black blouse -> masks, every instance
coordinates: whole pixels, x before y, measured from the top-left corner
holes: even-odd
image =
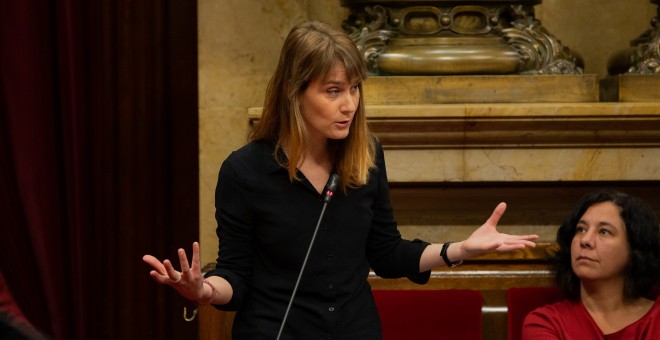
[[[269,142],[252,142],[231,154],[222,164],[216,190],[216,217],[218,224],[217,232],[220,242],[216,269],[208,272],[205,276],[220,276],[228,280],[233,289],[233,296],[229,304],[214,306],[222,310],[238,310],[233,327],[233,339],[275,339],[323,206],[321,196],[303,174],[298,172],[301,181],[289,181],[287,170],[277,164],[274,157],[274,145]],[[380,322],[367,278],[371,267],[377,275],[386,278],[407,277],[413,281],[422,284],[428,281],[431,272],[419,273],[419,262],[421,254],[428,243],[418,240],[410,241],[401,239],[392,210],[382,148],[379,144],[376,161],[377,169],[371,171],[368,184],[344,194],[339,188],[327,207],[285,326],[281,339],[381,339]]]

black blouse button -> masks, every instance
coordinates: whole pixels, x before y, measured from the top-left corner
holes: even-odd
[[[334,289],[334,284],[330,283],[328,286],[328,287],[330,290]]]
[[[331,307],[333,306],[329,307],[328,309],[330,312],[334,312],[335,308],[336,307]]]

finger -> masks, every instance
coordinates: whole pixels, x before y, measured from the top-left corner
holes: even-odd
[[[507,206],[508,205],[504,202],[500,202],[496,207],[491,215],[486,222],[486,224],[490,224],[494,226],[498,224],[500,219],[503,215],[506,210]]]
[[[181,278],[181,274],[176,271],[170,261],[166,259],[166,260],[163,261],[167,274],[167,275],[171,281],[178,282]]]
[[[167,275],[161,274],[154,270],[151,270],[149,274],[153,280],[160,284],[166,284],[170,282],[170,281]]]
[[[149,275],[156,283],[164,285],[170,285],[172,284],[172,280],[167,275],[163,275],[154,270],[153,270],[149,272]]]
[[[192,268],[191,268],[193,272],[200,271],[201,271],[200,254],[200,247],[198,242],[194,242],[192,248],[193,248],[192,263]]]
[[[538,239],[540,237],[537,235],[533,235],[534,234],[530,235],[525,235],[519,236],[520,239],[525,240],[533,241]]]
[[[520,240],[520,241],[513,243],[507,243],[507,245],[518,246],[523,247],[521,248],[529,247],[533,248],[536,247],[536,243],[530,241],[524,240]]]
[[[178,248],[178,253],[181,269],[182,273],[185,273],[189,271],[190,269],[190,267],[185,250],[180,248],[179,250]]]
[[[520,240],[524,240],[531,241],[535,240],[539,238],[539,236],[535,234],[523,235],[516,235],[504,234],[500,234],[506,237],[505,241]]]
[[[535,248],[537,244],[533,242],[528,240],[520,239],[518,240],[508,240],[501,244],[501,246],[508,247],[514,247],[511,249],[522,249],[528,247]]]
[[[152,267],[159,273],[162,275],[166,275],[166,271],[164,266],[158,259],[153,256],[149,255],[145,255],[144,257],[143,255],[143,261],[148,264]]]
[[[538,235],[520,235],[522,236],[518,236],[510,237],[508,243],[512,242],[523,243],[527,245],[531,245],[535,246],[537,244],[533,241],[535,241],[539,238]]]

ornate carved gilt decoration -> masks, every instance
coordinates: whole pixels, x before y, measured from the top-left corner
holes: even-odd
[[[640,38],[633,56],[634,65],[629,69],[628,73],[639,74],[660,74],[660,6],[657,10],[657,15],[652,20],[651,24],[653,28],[649,30]]]
[[[610,75],[625,73],[629,74],[656,75],[660,74],[660,6],[656,10],[657,14],[651,21],[652,28],[646,31],[631,42],[631,47],[612,56],[608,64],[608,71]],[[660,4],[660,0],[651,0],[651,3]]]
[[[351,13],[341,26],[355,40],[363,54],[370,72],[377,75],[431,75],[454,74],[582,74],[581,62],[534,18],[533,6],[542,0],[498,0],[485,3],[481,1],[439,0],[433,1],[341,0],[342,6],[351,8]]]
[[[527,13],[521,5],[511,6],[511,12],[513,15],[514,19],[511,23],[511,27],[502,29],[502,34],[506,39],[508,44],[515,46],[517,50],[521,55],[521,61],[523,64],[519,70],[519,74],[582,74],[582,69],[578,64],[577,58],[571,54],[568,48],[562,45],[552,34],[542,27],[540,22],[534,18],[534,16]]]

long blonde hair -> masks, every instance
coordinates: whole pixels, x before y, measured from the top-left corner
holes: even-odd
[[[345,193],[350,188],[356,188],[367,183],[370,169],[375,168],[375,137],[370,131],[366,121],[362,88],[362,82],[367,76],[366,66],[356,45],[347,34],[327,24],[319,22],[304,22],[292,28],[283,45],[278,65],[268,85],[261,118],[250,134],[250,141],[267,140],[275,143],[275,157],[280,165],[287,168],[291,181],[297,180],[297,166],[304,159],[308,146],[308,136],[299,107],[298,96],[306,89],[310,82],[318,77],[325,79],[336,64],[344,66],[348,79],[359,83],[359,103],[346,139],[328,141],[335,170],[339,177],[341,186]],[[278,156],[286,146],[288,161]]]

